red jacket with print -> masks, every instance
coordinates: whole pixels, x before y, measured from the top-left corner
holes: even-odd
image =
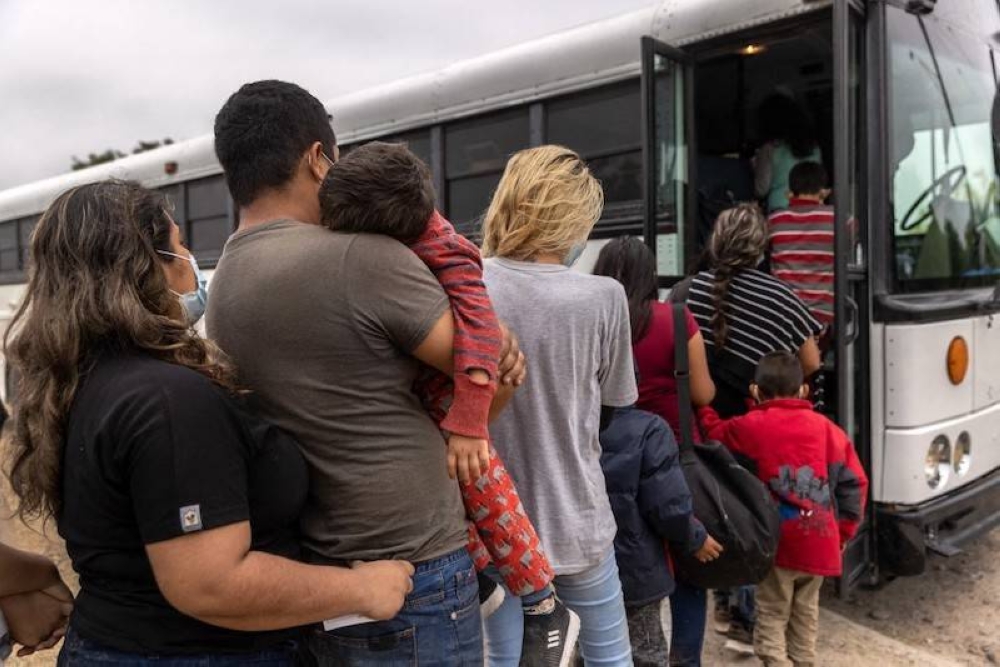
[[[868,488],[868,480],[851,443],[844,432],[824,416],[814,411],[810,401],[794,399],[775,399],[757,405],[745,415],[723,421],[712,408],[702,408],[698,415],[707,438],[720,441],[745,460],[751,461],[756,475],[766,484],[778,501],[781,519],[781,532],[776,562],[777,567],[823,576],[839,576],[841,572],[841,549],[856,532],[862,517]]]

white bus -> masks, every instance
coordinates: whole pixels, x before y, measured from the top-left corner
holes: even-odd
[[[827,369],[824,408],[851,434],[871,477],[871,508],[864,528],[845,555],[844,588],[859,580],[920,573],[930,552],[952,555],[967,541],[1000,523],[1000,327],[993,324],[1000,307],[1000,228],[994,100],[997,92],[1000,13],[996,0],[668,0],[653,6],[397,82],[337,98],[327,105],[343,149],[374,139],[404,141],[431,166],[442,209],[472,236],[510,153],[539,143],[562,143],[581,153],[605,187],[607,206],[582,262],[591,263],[603,239],[626,233],[643,236],[656,253],[663,288],[677,282],[701,248],[720,192],[734,200],[751,199],[749,154],[757,140],[753,119],[756,105],[775,90],[796,97],[814,119],[824,160],[832,174],[837,214],[835,355]],[[5,327],[23,288],[29,235],[39,215],[56,195],[72,185],[113,176],[134,179],[169,193],[190,248],[206,268],[213,266],[237,221],[209,135],[94,168],[0,192],[0,319]]]

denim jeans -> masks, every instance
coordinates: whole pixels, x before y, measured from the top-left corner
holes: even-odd
[[[732,589],[718,590],[714,592],[715,603],[717,607],[724,607],[729,609],[733,621],[752,633],[756,622],[756,613],[755,586],[742,586]]]
[[[328,632],[316,628],[308,637],[307,645],[317,667],[400,667],[416,665],[433,665],[461,667],[479,667],[483,661],[482,625],[479,610],[478,587],[475,570],[465,547],[443,557],[417,564],[413,579],[414,589],[408,596],[400,613],[391,620],[344,627]]]
[[[615,557],[612,551],[595,567],[577,574],[556,576],[554,582],[555,591],[562,602],[580,616],[580,649],[586,666],[630,666],[632,661],[626,614]],[[523,638],[523,615],[521,600],[509,594],[503,604],[485,623],[487,663],[490,667],[512,667],[519,664]]]
[[[295,667],[298,649],[294,641],[265,651],[241,654],[157,655],[138,654],[120,651],[102,645],[83,638],[70,626],[57,660],[57,667],[88,667],[92,666],[125,667],[235,667],[246,665],[254,667]]]
[[[695,587],[678,581],[674,593],[670,596],[671,618],[670,666],[675,667],[700,667],[706,626],[707,593],[705,589]]]

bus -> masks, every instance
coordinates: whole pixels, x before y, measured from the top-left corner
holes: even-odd
[[[871,503],[862,529],[846,551],[841,590],[885,577],[920,574],[932,553],[949,556],[1000,522],[1000,215],[997,87],[1000,11],[996,0],[666,0],[650,6],[423,74],[336,98],[327,105],[343,151],[373,139],[404,142],[430,165],[442,210],[472,238],[511,152],[545,143],[563,144],[579,152],[603,184],[607,204],[578,267],[587,271],[605,240],[623,234],[641,236],[654,252],[663,289],[679,281],[700,252],[720,202],[753,199],[751,157],[758,136],[753,113],[766,97],[777,92],[796,99],[813,119],[824,162],[831,172],[837,223],[833,350],[824,370],[823,408],[852,436],[871,480]],[[0,193],[0,320],[5,328],[23,290],[30,232],[47,203],[71,185],[112,177],[134,179],[168,194],[188,244],[202,266],[211,269],[239,221],[208,135]],[[7,372],[4,397],[16,401]]]

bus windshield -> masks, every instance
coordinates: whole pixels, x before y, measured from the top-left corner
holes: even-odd
[[[921,17],[890,7],[888,17],[891,127],[890,156],[894,222],[893,247],[897,291],[912,292],[992,285],[1000,278],[1000,217],[998,207],[998,182],[993,110],[996,93],[996,56],[987,41],[933,16]]]

